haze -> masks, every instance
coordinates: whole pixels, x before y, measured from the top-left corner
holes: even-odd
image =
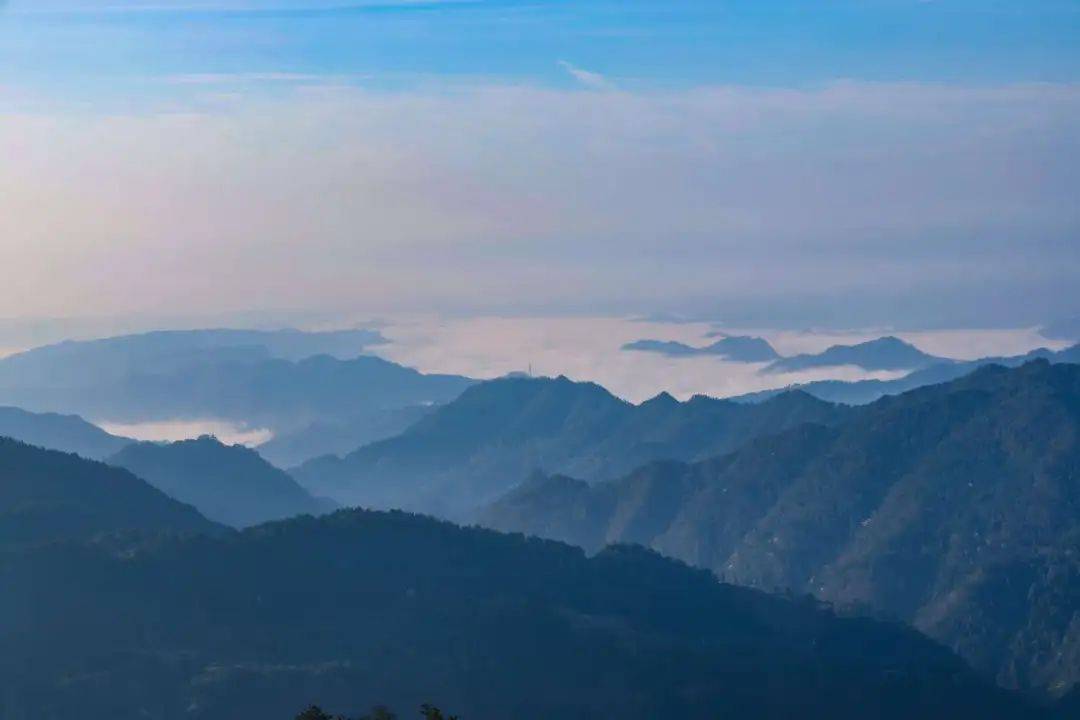
[[[295,312],[630,315],[667,312],[749,326],[1027,327],[1080,312],[1077,185],[1080,120],[1078,9],[1074,3],[956,2],[792,3],[608,3],[387,3],[328,8],[323,3],[11,2],[0,17],[0,314],[9,318],[235,313],[271,309]]]

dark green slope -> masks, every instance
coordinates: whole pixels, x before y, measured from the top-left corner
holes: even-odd
[[[570,542],[594,552],[611,543],[628,542],[659,547],[689,562],[721,571],[731,549],[773,504],[803,466],[835,436],[835,430],[808,423],[781,434],[755,439],[742,451],[692,464],[661,460],[641,467],[617,481],[592,484],[563,476],[538,475],[490,505],[478,518],[484,526]]]
[[[127,471],[59,452],[46,450],[0,437],[0,546],[8,547],[84,537],[126,530],[168,530],[180,532],[219,532],[221,528],[200,515],[194,508],[175,501]]]
[[[539,470],[568,474],[591,480],[614,478],[643,463],[657,459],[693,460],[732,450],[752,438],[807,422],[835,423],[848,411],[800,393],[787,394],[753,406],[698,396],[682,404],[666,393],[635,407],[594,384],[572,382],[566,378],[550,379],[509,378],[479,384],[397,437],[364,447],[343,458],[320,458],[295,469],[294,476],[313,492],[350,504],[384,508],[397,507],[462,519]]]
[[[363,708],[378,702],[409,708],[427,700],[477,720],[620,717],[629,719],[676,718],[1016,718],[1038,716],[1033,709],[975,677],[956,656],[901,625],[836,617],[809,601],[792,601],[718,583],[708,574],[630,547],[613,548],[592,559],[568,546],[450,525],[406,514],[344,511],[321,519],[304,518],[260,527],[218,539],[162,540],[114,556],[97,545],[56,546],[0,560],[0,712],[6,720],[154,720],[282,717],[314,701],[336,708]]]
[[[992,365],[960,380],[883,399],[854,413],[849,421],[833,428],[807,426],[753,442],[734,454],[694,465],[660,464],[643,467],[620,481],[591,487],[562,478],[534,481],[491,506],[482,518],[486,525],[572,541],[594,549],[607,542],[632,540],[712,570],[730,580],[766,589],[790,588],[845,605],[856,605],[907,620],[952,647],[1006,685],[1031,686],[1061,693],[1080,679],[1080,570],[1080,366],[1039,361],[1011,370]]]
[[[209,519],[236,527],[242,527],[303,514],[320,514],[335,508],[332,502],[314,498],[285,472],[272,466],[254,451],[239,445],[227,446],[210,437],[167,444],[139,443],[131,445],[109,459],[109,463],[129,470],[172,497],[194,506]]]

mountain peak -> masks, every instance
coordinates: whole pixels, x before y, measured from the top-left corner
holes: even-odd
[[[130,530],[159,530],[205,532],[217,532],[222,529],[198,513],[193,507],[178,502],[126,470],[87,460],[75,455],[31,446],[12,439],[0,437],[0,505],[4,510],[0,515],[0,543],[29,544],[65,539],[90,537],[97,534]]]
[[[713,356],[727,361],[751,363],[765,362],[779,358],[774,348],[765,340],[759,337],[718,335],[710,333],[707,337],[720,337],[715,342],[704,347],[696,347],[681,342],[650,339],[642,339],[623,345],[622,350],[649,352],[677,358],[682,357]]]
[[[894,336],[886,336],[852,345],[834,345],[819,353],[813,354],[802,354],[777,360],[765,369],[769,372],[794,372],[816,368],[851,365],[870,371],[899,370],[915,370],[935,364],[954,362],[949,359],[929,355],[910,343]]]
[[[109,459],[110,463],[127,469],[170,495],[193,505],[211,519],[237,527],[241,527],[300,514],[318,514],[330,509],[327,503],[312,497],[285,472],[272,466],[253,450],[241,445],[225,445],[212,436],[205,435],[198,438],[168,444],[140,443],[128,446]]]
[[[669,393],[667,391],[663,391],[658,394],[642,403],[641,403],[640,407],[648,407],[652,408],[659,407],[663,407],[668,408],[674,406],[679,405],[679,401]]]

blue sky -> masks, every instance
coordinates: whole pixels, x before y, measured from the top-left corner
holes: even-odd
[[[171,311],[331,310],[652,314],[667,312],[764,324],[933,326],[1031,324],[1080,313],[1080,42],[1080,0],[856,0],[720,2],[627,0],[334,3],[298,0],[9,0],[0,12],[0,279],[0,317]]]
[[[759,0],[752,2],[637,0],[391,2],[387,3],[249,2],[183,0],[12,0],[0,25],[0,77],[5,83],[35,87],[92,86],[104,93],[120,84],[163,75],[281,73],[331,75],[374,86],[430,82],[431,78],[498,79],[561,85],[574,82],[559,60],[617,80],[630,87],[705,84],[806,85],[839,79],[984,83],[1076,80],[1080,65],[1080,2],[1000,0]]]

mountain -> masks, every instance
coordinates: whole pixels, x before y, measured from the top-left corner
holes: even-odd
[[[802,354],[780,359],[769,365],[764,371],[776,373],[782,372],[789,373],[824,367],[851,365],[870,371],[905,370],[914,370],[932,365],[952,362],[947,359],[932,356],[923,352],[914,346],[895,337],[890,336],[854,345],[835,345],[818,354]]]
[[[235,527],[243,527],[302,514],[321,514],[336,508],[332,502],[314,498],[283,471],[271,465],[254,451],[239,445],[226,446],[209,436],[198,439],[167,444],[139,443],[130,445],[108,459],[109,464],[125,468],[177,500],[193,505],[208,518]]]
[[[64,392],[79,395],[73,402],[85,405],[105,401],[107,390],[122,387],[129,378],[141,376],[166,377],[200,367],[245,363],[255,364],[274,359],[295,362],[318,354],[347,359],[360,355],[366,347],[386,342],[377,331],[360,330],[319,333],[307,333],[295,330],[267,331],[216,329],[183,331],[159,331],[85,341],[68,341],[40,347],[0,359],[0,394],[21,407],[68,411],[63,405]],[[79,412],[94,417],[94,412]]]
[[[991,364],[1016,367],[1035,359],[1044,359],[1054,363],[1063,362],[1080,363],[1080,344],[1058,351],[1040,348],[1019,356],[999,357],[988,357],[970,361],[952,361],[931,365],[894,380],[874,380],[850,381],[826,380],[794,385],[780,389],[761,391],[730,398],[737,402],[759,402],[796,388],[825,401],[853,405],[867,404],[887,395],[894,395],[928,385],[947,382],[969,374],[979,368]]]
[[[278,435],[257,447],[259,454],[278,467],[283,468],[295,467],[311,459],[327,455],[343,455],[361,446],[398,435],[434,410],[434,405],[414,405],[404,407],[370,411],[356,416],[317,420],[299,429]]]
[[[914,624],[1008,686],[1039,688],[1058,695],[1080,680],[1080,408],[1080,366],[1040,360],[1012,369],[990,365],[958,380],[883,399],[854,411],[846,422],[830,427],[810,424],[753,441],[734,453],[695,464],[651,463],[617,481],[594,486],[562,477],[536,478],[493,505],[481,517],[487,526],[571,541],[592,550],[612,542],[638,542],[717,573],[727,580],[765,589],[791,588],[839,605],[864,607]]]
[[[383,411],[418,405],[448,402],[474,382],[459,376],[427,375],[373,356],[359,356],[344,360],[323,354],[296,360],[273,356],[306,347],[335,344],[328,340],[278,347],[282,342],[250,345],[229,345],[224,343],[249,339],[247,331],[208,331],[204,334],[158,333],[85,343],[66,343],[39,349],[0,360],[0,400],[32,410],[77,413],[85,417],[124,423],[210,419],[269,429],[276,435],[295,433],[316,422],[361,422],[364,417],[377,418]]]
[[[116,452],[133,441],[127,438],[114,436],[77,416],[49,413],[39,414],[12,407],[0,407],[0,437],[8,437],[32,445],[77,454],[85,458],[100,460]]]
[[[824,403],[799,392],[788,394],[754,406],[698,396],[682,403],[665,393],[637,406],[627,403],[592,383],[575,383],[563,377],[555,379],[513,377],[490,381],[470,388],[460,398],[437,410],[396,437],[367,445],[344,457],[330,457],[313,460],[291,471],[298,481],[315,494],[332,498],[343,504],[380,508],[401,508],[461,519],[539,470],[570,474],[590,480],[614,478],[649,460],[661,458],[692,460],[732,450],[751,438],[809,421],[833,424],[846,414],[846,409]]]
[[[159,331],[82,341],[68,341],[36,348],[4,359],[0,364],[0,381],[5,385],[46,385],[60,378],[79,384],[110,378],[121,378],[133,372],[166,373],[195,364],[203,364],[218,359],[281,359],[295,361],[318,355],[328,355],[342,359],[352,359],[369,348],[387,342],[379,332],[365,329],[327,332],[305,332],[291,329],[272,331],[225,329]],[[11,378],[18,373],[23,373],[22,378]]]
[[[38,448],[6,438],[0,438],[0,548],[92,536],[97,534],[129,530],[170,530],[180,532],[218,532],[221,528],[204,518],[193,508],[175,501],[125,470],[111,467],[70,454]]]
[[[97,544],[58,546],[0,556],[0,693],[5,720],[135,720],[139,718],[221,720],[285,717],[314,701],[343,710],[385,704],[406,709],[427,701],[474,720],[620,717],[628,720],[740,718],[1038,718],[1038,709],[976,677],[955,655],[900,624],[837,616],[809,599],[786,599],[719,583],[710,575],[629,546],[612,548],[592,558],[569,546],[452,525],[401,513],[343,511],[324,518],[299,518],[217,538],[159,539],[117,551]]]
[[[725,336],[706,347],[695,347],[679,342],[644,339],[629,343],[621,348],[626,351],[638,351],[658,353],[671,357],[714,356],[730,361],[751,363],[772,361],[780,357],[768,342],[762,338],[745,336]]]

